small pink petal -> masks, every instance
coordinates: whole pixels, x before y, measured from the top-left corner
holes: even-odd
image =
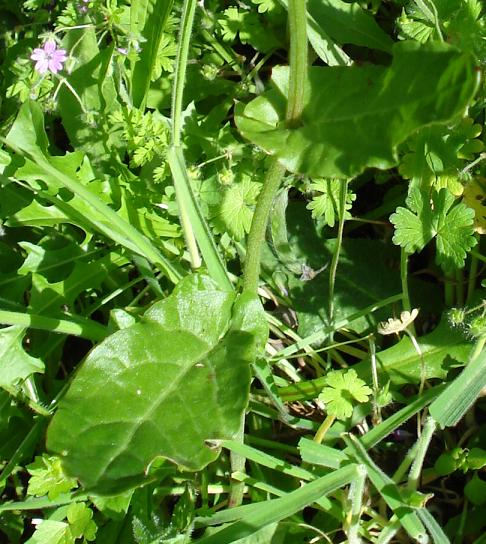
[[[43,74],[47,72],[49,68],[48,60],[44,58],[44,59],[39,59],[35,66],[35,70],[36,70],[41,74]]]
[[[48,66],[50,71],[55,74],[62,69],[62,63],[55,60],[56,59],[52,59],[48,62]]]
[[[37,61],[46,58],[46,55],[44,51],[40,49],[35,49],[30,57],[31,60],[35,60]]]
[[[49,54],[51,54],[55,52],[57,46],[55,41],[53,40],[48,40],[44,45],[44,51]]]

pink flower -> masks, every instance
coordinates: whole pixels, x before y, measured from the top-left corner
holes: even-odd
[[[67,60],[66,51],[63,49],[57,49],[57,43],[52,39],[45,42],[42,48],[35,48],[30,58],[35,61],[36,61],[35,68],[41,75],[49,71],[55,74],[62,69],[63,63]]]

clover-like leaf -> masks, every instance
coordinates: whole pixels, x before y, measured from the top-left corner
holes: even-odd
[[[94,493],[115,494],[138,484],[144,479],[147,467],[157,456],[162,456],[189,470],[200,470],[219,456],[219,449],[210,447],[209,442],[234,437],[240,426],[241,416],[248,402],[250,379],[250,364],[254,358],[257,347],[264,343],[267,331],[262,308],[257,299],[243,295],[236,300],[234,293],[221,290],[208,276],[191,275],[184,278],[169,297],[153,305],[144,315],[141,321],[112,334],[91,351],[59,406],[48,431],[48,448],[62,456],[64,469],[68,475],[76,477]]]
[[[319,400],[323,401],[326,405],[327,413],[334,416],[338,419],[345,419],[351,416],[355,404],[367,402],[372,391],[357,375],[356,371],[352,369],[344,371],[331,371],[326,377],[326,385],[319,396]]]
[[[418,187],[412,187],[407,202],[409,209],[398,207],[396,211],[389,219],[395,225],[394,243],[401,246],[409,253],[420,251],[434,238],[436,238],[437,248],[436,262],[443,268],[445,272],[450,272],[456,268],[462,268],[468,251],[478,242],[474,237],[474,211],[462,203],[455,204],[454,198],[446,188],[432,194],[430,201]]]
[[[33,463],[27,466],[27,470],[31,476],[29,482],[27,492],[28,495],[39,496],[48,495],[49,499],[54,500],[61,494],[69,491],[78,486],[75,479],[67,477],[63,471],[60,458],[55,456],[48,456],[44,454],[40,457],[36,457]]]
[[[314,177],[353,177],[368,167],[387,169],[397,164],[397,146],[418,129],[432,123],[445,123],[464,111],[475,93],[477,81],[472,58],[447,45],[434,43],[421,46],[414,42],[395,43],[393,62],[389,68],[379,66],[325,67],[309,67],[305,83],[304,104],[301,127],[288,129],[285,122],[286,100],[288,89],[289,70],[285,66],[272,69],[273,89],[257,97],[245,107],[240,106],[236,113],[235,120],[242,135],[276,157],[289,170],[295,173],[304,173]]]

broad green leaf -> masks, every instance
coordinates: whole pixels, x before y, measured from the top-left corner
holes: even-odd
[[[88,356],[52,421],[48,434],[48,447],[63,457],[65,470],[69,475],[78,477],[86,487],[100,493],[115,493],[141,482],[149,464],[158,456],[163,456],[189,470],[199,470],[219,456],[218,447],[210,447],[206,442],[232,438],[238,431],[243,411],[248,401],[251,362],[266,336],[263,312],[257,300],[244,297],[235,302],[235,295],[217,288],[216,284],[206,276],[192,275],[183,279],[169,297],[153,305],[138,323],[116,332],[95,348]],[[107,431],[111,440],[105,440]]]
[[[304,108],[301,127],[289,130],[285,125],[286,97],[288,93],[288,67],[277,67],[272,70],[273,89],[256,98],[245,107],[240,106],[235,117],[238,128],[243,136],[278,158],[287,169],[295,173],[304,173],[314,177],[354,177],[368,167],[387,169],[397,164],[397,146],[418,129],[432,123],[444,123],[464,111],[475,93],[477,81],[472,58],[445,44],[431,44],[423,46],[413,42],[404,42],[395,44],[393,62],[389,68],[376,66],[328,67],[310,67],[305,84]]]
[[[383,243],[376,240],[358,239],[345,239],[342,248],[335,285],[334,304],[334,317],[336,322],[366,307],[400,291],[399,272],[391,266],[393,254]],[[299,334],[304,337],[320,330],[325,326],[331,325],[328,315],[329,298],[328,293],[328,282],[329,266],[307,282],[297,278],[289,278],[289,294],[299,319]],[[388,317],[389,308],[382,308],[374,314],[365,315],[349,324],[349,328],[360,333]],[[321,241],[319,255],[323,266],[330,262],[335,248],[335,239]],[[380,281],[376,282],[376,277],[380,277]]]
[[[44,365],[42,361],[29,355],[22,346],[22,342],[26,329],[20,326],[10,326],[0,330],[0,387],[4,387],[9,388],[24,380],[34,373],[44,373]]]
[[[436,261],[447,272],[451,272],[457,268],[462,268],[468,251],[478,243],[474,236],[474,211],[462,203],[454,204],[454,197],[446,188],[432,194],[431,202],[418,187],[412,187],[407,202],[410,209],[399,207],[389,220],[395,225],[394,243],[404,248],[407,253],[411,253],[422,250],[435,236],[437,245],[437,252]]]
[[[393,41],[377,23],[373,18],[371,14],[365,10],[357,3],[350,3],[339,0],[308,0],[307,5],[308,12],[315,20],[320,27],[334,40],[340,45],[347,44],[353,44],[381,50],[386,52],[390,52],[393,44]]]
[[[466,363],[472,345],[465,338],[462,333],[450,327],[444,318],[434,331],[417,339],[423,355],[424,370],[426,379],[439,378],[445,378],[453,365],[458,366]],[[396,385],[408,383],[420,383],[421,359],[408,336],[404,336],[397,344],[377,354],[378,371],[380,380],[383,384],[389,379]],[[370,362],[366,360],[353,367],[360,376],[370,376]]]

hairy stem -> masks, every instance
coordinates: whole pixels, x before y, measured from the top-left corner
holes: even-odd
[[[290,35],[290,56],[289,60],[290,68],[289,92],[286,116],[286,121],[288,128],[294,128],[300,125],[303,108],[304,98],[304,94],[305,76],[307,68],[307,56],[308,52],[307,37],[306,4],[305,0],[289,0],[288,5],[288,11]]]
[[[247,250],[244,268],[243,283],[243,290],[257,294],[258,282],[260,269],[261,249],[264,240],[269,216],[275,195],[285,172],[285,168],[281,166],[277,159],[273,159],[270,167],[267,172],[265,180],[258,199],[253,217],[247,242]]]
[[[287,125],[290,129],[300,124],[303,107],[305,76],[307,64],[307,37],[306,4],[305,0],[289,0],[288,13],[290,32],[290,54],[289,58],[290,70],[289,92],[286,119]],[[278,163],[277,159],[273,159],[267,174],[257,202],[247,242],[247,249],[244,267],[243,280],[243,290],[257,295],[260,270],[261,252],[272,204],[286,169]],[[230,491],[229,502],[230,506],[237,506],[242,503],[243,493],[243,488],[240,483],[232,482]],[[244,471],[245,457],[231,452],[231,466],[233,472]],[[243,415],[238,440],[243,441],[245,419]]]

